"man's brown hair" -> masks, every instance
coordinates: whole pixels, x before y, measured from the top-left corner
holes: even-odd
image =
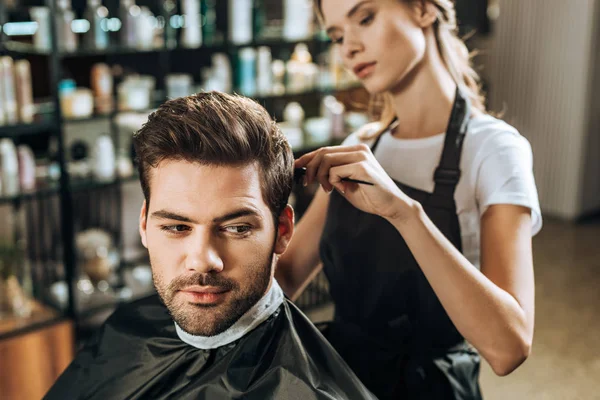
[[[150,201],[150,170],[165,160],[178,160],[198,163],[204,165],[227,166],[245,165],[256,162],[261,176],[261,188],[264,201],[269,207],[274,217],[278,217],[287,204],[293,181],[293,154],[287,141],[273,120],[264,108],[253,100],[240,96],[213,91],[200,93],[167,101],[149,116],[148,120],[133,137],[142,189],[148,206]]]

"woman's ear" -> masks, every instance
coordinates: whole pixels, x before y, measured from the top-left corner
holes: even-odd
[[[439,12],[438,8],[430,1],[425,0],[415,2],[413,6],[413,11],[415,20],[419,26],[423,29],[425,29],[433,25],[438,18]]]

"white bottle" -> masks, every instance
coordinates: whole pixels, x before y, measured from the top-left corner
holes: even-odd
[[[212,56],[213,72],[213,78],[215,82],[220,89],[217,89],[225,93],[231,93],[233,88],[232,69],[230,61],[228,57],[225,53],[217,53]]]
[[[2,92],[0,95],[3,97],[2,102],[4,110],[4,119],[7,124],[15,124],[19,121],[18,114],[18,110],[16,94],[14,67],[14,63],[12,58],[8,56],[0,57],[0,78],[2,81]]]
[[[310,0],[285,0],[283,6],[284,10],[283,35],[285,39],[292,41],[306,39],[312,35],[313,26],[313,8]]]
[[[182,33],[182,46],[189,48],[196,48],[202,46],[202,29],[200,9],[200,0],[182,0],[181,5],[185,23]]]
[[[264,46],[258,48],[257,75],[257,90],[259,95],[267,95],[271,93],[273,84],[271,65],[272,59],[270,48]]]
[[[229,29],[229,38],[232,43],[238,45],[251,43],[253,36],[253,4],[252,0],[229,0],[228,9],[229,17],[228,21]]]
[[[5,138],[0,140],[0,172],[2,184],[2,194],[5,196],[16,196],[19,192],[19,173],[18,158],[16,148],[12,140]]]
[[[115,150],[113,142],[110,136],[106,135],[101,135],[96,140],[93,151],[92,162],[92,169],[94,177],[98,180],[103,181],[108,181],[113,180],[115,176],[116,164]]]

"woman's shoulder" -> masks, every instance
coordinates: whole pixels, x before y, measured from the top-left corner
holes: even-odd
[[[485,156],[508,148],[512,148],[523,151],[530,152],[531,148],[527,139],[513,126],[501,119],[488,114],[481,113],[473,117],[469,124],[468,132],[465,138],[464,149],[466,153],[471,153],[478,156],[477,158],[485,158]]]
[[[349,134],[341,145],[350,146],[363,143],[363,144],[372,145],[374,141],[373,135],[379,130],[381,129],[381,124],[378,120],[374,122],[371,122],[364,125],[355,131]]]

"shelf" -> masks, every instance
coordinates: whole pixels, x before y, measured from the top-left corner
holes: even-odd
[[[114,179],[105,181],[92,178],[71,178],[70,185],[72,192],[78,192],[92,190],[105,187],[109,187],[130,182],[137,182],[139,179],[136,172],[134,174],[128,177]],[[60,191],[60,185],[59,180],[55,182],[48,182],[43,187],[30,191],[24,192],[11,196],[0,196],[0,204],[13,203],[46,196],[56,194]]]
[[[12,317],[0,319],[0,340],[6,339],[36,329],[56,323],[66,318],[53,308],[40,303],[34,300],[31,300],[33,309],[31,316],[26,318]]]
[[[279,35],[266,35],[258,37],[247,43],[241,44],[234,43],[221,39],[217,39],[202,43],[200,47],[185,47],[180,45],[168,47],[164,46],[149,48],[145,48],[129,47],[117,45],[112,45],[104,49],[97,49],[81,48],[74,51],[60,51],[58,56],[63,59],[89,57],[96,57],[116,55],[148,54],[172,51],[197,51],[202,50],[219,51],[236,50],[246,47],[293,45],[300,43],[328,43],[328,41],[321,39],[318,34],[304,39],[297,39],[289,40],[285,39]],[[3,49],[9,53],[15,55],[27,55],[48,56],[52,55],[52,51],[48,49],[42,49],[36,48],[33,44],[11,40],[8,40],[3,43]]]
[[[17,138],[19,137],[36,135],[49,132],[55,129],[56,125],[55,121],[49,118],[45,118],[37,122],[29,124],[5,125],[0,125],[0,138]]]

